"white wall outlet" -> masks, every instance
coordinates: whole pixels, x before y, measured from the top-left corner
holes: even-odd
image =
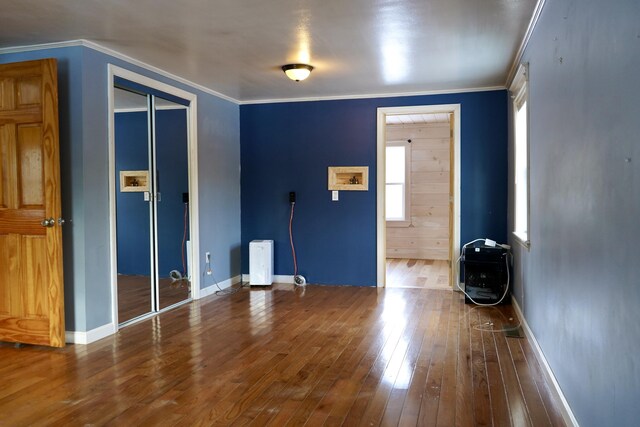
[[[337,190],[333,190],[332,193],[332,201],[338,201],[339,199],[339,191]]]
[[[211,256],[210,252],[205,252],[205,257],[206,275],[212,275],[211,262]]]

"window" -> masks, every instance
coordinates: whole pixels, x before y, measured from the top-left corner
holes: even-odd
[[[529,245],[529,186],[528,179],[529,175],[528,168],[529,164],[528,157],[528,83],[528,66],[524,64],[519,67],[510,89],[513,102],[514,150],[514,228],[513,232],[516,237],[525,244]]]
[[[405,141],[394,142],[388,142],[386,148],[386,185],[385,194],[386,204],[385,208],[386,214],[386,220],[397,226],[408,226],[410,222],[410,144]]]

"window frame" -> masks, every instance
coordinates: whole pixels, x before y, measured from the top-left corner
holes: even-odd
[[[400,219],[386,219],[386,204],[385,207],[385,219],[387,227],[409,227],[411,224],[411,143],[407,140],[393,140],[391,141],[387,141],[385,145],[385,159],[387,159],[386,150],[389,147],[404,147],[405,151],[405,171],[404,192],[404,205],[403,210],[404,214],[404,218]],[[388,183],[386,180],[386,169],[387,165],[385,160],[385,196]]]
[[[530,247],[530,145],[530,117],[529,84],[529,68],[528,63],[524,63],[519,66],[509,89],[512,101],[513,145],[513,174],[512,178],[513,188],[513,228],[512,233],[518,242],[527,248]],[[524,190],[524,196],[526,200],[524,211],[526,217],[524,222],[526,229],[522,230],[516,222],[519,214],[519,193]],[[518,139],[517,124],[517,120],[520,110],[526,103],[526,109],[524,118],[525,124],[524,141]],[[524,167],[525,171],[523,175],[519,170],[521,167],[518,154],[523,148],[526,156]],[[525,178],[524,189],[518,186],[517,179],[521,174]]]

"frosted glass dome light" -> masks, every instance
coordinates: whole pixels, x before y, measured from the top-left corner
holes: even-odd
[[[310,74],[314,67],[310,65],[304,64],[289,64],[282,66],[282,68],[286,75],[292,80],[297,81],[301,81],[306,79]]]

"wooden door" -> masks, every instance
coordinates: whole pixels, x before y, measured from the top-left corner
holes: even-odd
[[[0,341],[8,341],[61,347],[65,344],[63,298],[61,217],[57,96],[57,67],[54,59],[0,65]]]
[[[449,173],[449,201],[448,205],[449,225],[449,255],[448,259],[450,272],[449,277],[449,285],[453,287],[457,281],[455,276],[456,272],[456,261],[454,251],[454,211],[455,189],[455,129],[454,125],[455,115],[454,113],[449,113],[450,134],[449,137],[449,160],[450,164]]]

